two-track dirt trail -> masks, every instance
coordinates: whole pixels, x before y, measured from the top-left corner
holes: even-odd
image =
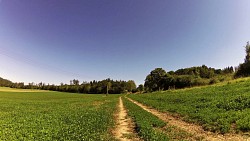
[[[213,141],[250,141],[250,138],[246,136],[242,136],[237,134],[224,134],[226,135],[211,133],[213,132],[204,131],[202,127],[197,125],[185,122],[178,118],[171,115],[167,113],[163,113],[144,105],[138,102],[127,97],[125,97],[129,100],[142,108],[148,112],[149,112],[155,115],[162,120],[166,122],[170,125],[175,126],[193,135],[198,138],[202,137],[204,140]]]
[[[115,137],[119,140],[122,141],[130,141],[139,140],[139,139],[135,137],[134,128],[132,122],[132,121],[128,116],[127,112],[123,104],[122,98],[120,96],[119,101],[119,107],[118,105],[119,111],[117,115],[117,124],[116,128],[114,132]],[[129,138],[133,137],[132,138],[132,139]]]

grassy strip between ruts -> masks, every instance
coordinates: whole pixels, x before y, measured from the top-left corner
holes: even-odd
[[[138,106],[131,102],[125,98],[123,98],[125,107],[126,107],[128,111],[128,115],[132,117],[132,118],[135,123],[136,127],[136,131],[141,138],[147,141],[151,140],[164,141],[169,140],[169,138],[160,130],[159,129],[164,127],[167,124],[155,116],[150,113],[149,113]]]
[[[116,109],[116,104],[118,101],[118,96],[114,95],[111,95],[107,97],[103,95],[83,95],[67,93],[52,92],[46,91],[48,92],[31,92],[27,93],[11,92],[0,92],[0,140],[71,140],[114,140],[114,139],[110,130],[114,125],[114,120],[112,116]]]
[[[192,135],[176,127],[168,125],[163,121],[154,115],[144,110],[140,107],[128,100],[129,99],[124,98],[124,104],[128,111],[128,115],[132,117],[133,121],[134,121],[136,126],[136,130],[141,138],[148,141],[155,140],[159,141],[173,140],[182,140],[189,139],[193,138]]]

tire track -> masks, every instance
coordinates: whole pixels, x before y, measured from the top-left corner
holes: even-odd
[[[185,131],[194,135],[197,139],[202,137],[204,140],[213,141],[250,141],[250,138],[246,136],[244,136],[237,134],[226,134],[224,135],[220,134],[216,134],[212,132],[206,131],[204,131],[202,127],[197,125],[185,122],[167,113],[163,113],[142,104],[130,98],[126,97],[129,100],[142,108],[148,112],[149,112],[155,115],[162,120],[166,122],[170,125],[175,126]]]
[[[116,128],[114,132],[114,134],[116,138],[117,139],[121,141],[129,141],[140,140],[134,137],[135,136],[134,129],[132,124],[132,120],[129,118],[128,117],[127,111],[126,110],[123,104],[122,98],[120,96],[119,100],[119,104],[118,109],[119,107],[119,113],[117,115],[117,124]],[[131,135],[133,139],[129,139],[131,138]]]

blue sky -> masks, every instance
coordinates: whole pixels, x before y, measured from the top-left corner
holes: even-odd
[[[15,82],[42,82],[58,84],[61,82],[66,83],[73,79],[78,79],[81,81],[100,80],[110,78],[117,80],[134,80],[138,84],[144,83],[145,76],[155,68],[160,67],[168,71],[186,67],[197,66],[204,64],[210,67],[220,68],[224,68],[228,66],[236,66],[243,61],[245,55],[243,46],[250,40],[250,0],[192,0],[188,1],[184,0],[76,0],[72,1],[66,0],[0,0],[0,76],[11,80]]]

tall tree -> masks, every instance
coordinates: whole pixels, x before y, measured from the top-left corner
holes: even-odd
[[[246,63],[250,62],[250,48],[249,41],[248,41],[246,46],[245,47],[246,56],[245,59],[245,63]]]
[[[112,85],[110,81],[107,81],[106,86],[106,91],[107,89],[106,93],[106,97],[109,93],[109,89],[110,91],[111,85]]]
[[[75,79],[73,79],[73,85],[79,85],[79,80]]]
[[[137,91],[140,93],[143,93],[144,89],[144,88],[143,84],[141,84],[137,87]]]
[[[160,68],[157,68],[152,71],[150,73],[146,78],[145,80],[145,84],[144,85],[147,90],[151,91],[162,90],[160,89],[164,88],[164,78],[165,78],[167,73],[166,72],[164,69]]]
[[[136,89],[136,85],[134,81],[132,80],[128,80],[127,85],[127,89],[130,93],[131,92]]]
[[[235,75],[237,77],[243,77],[250,76],[250,46],[248,41],[247,44],[245,47],[246,54],[245,58],[245,62],[244,63],[239,65],[237,69],[237,71]]]

